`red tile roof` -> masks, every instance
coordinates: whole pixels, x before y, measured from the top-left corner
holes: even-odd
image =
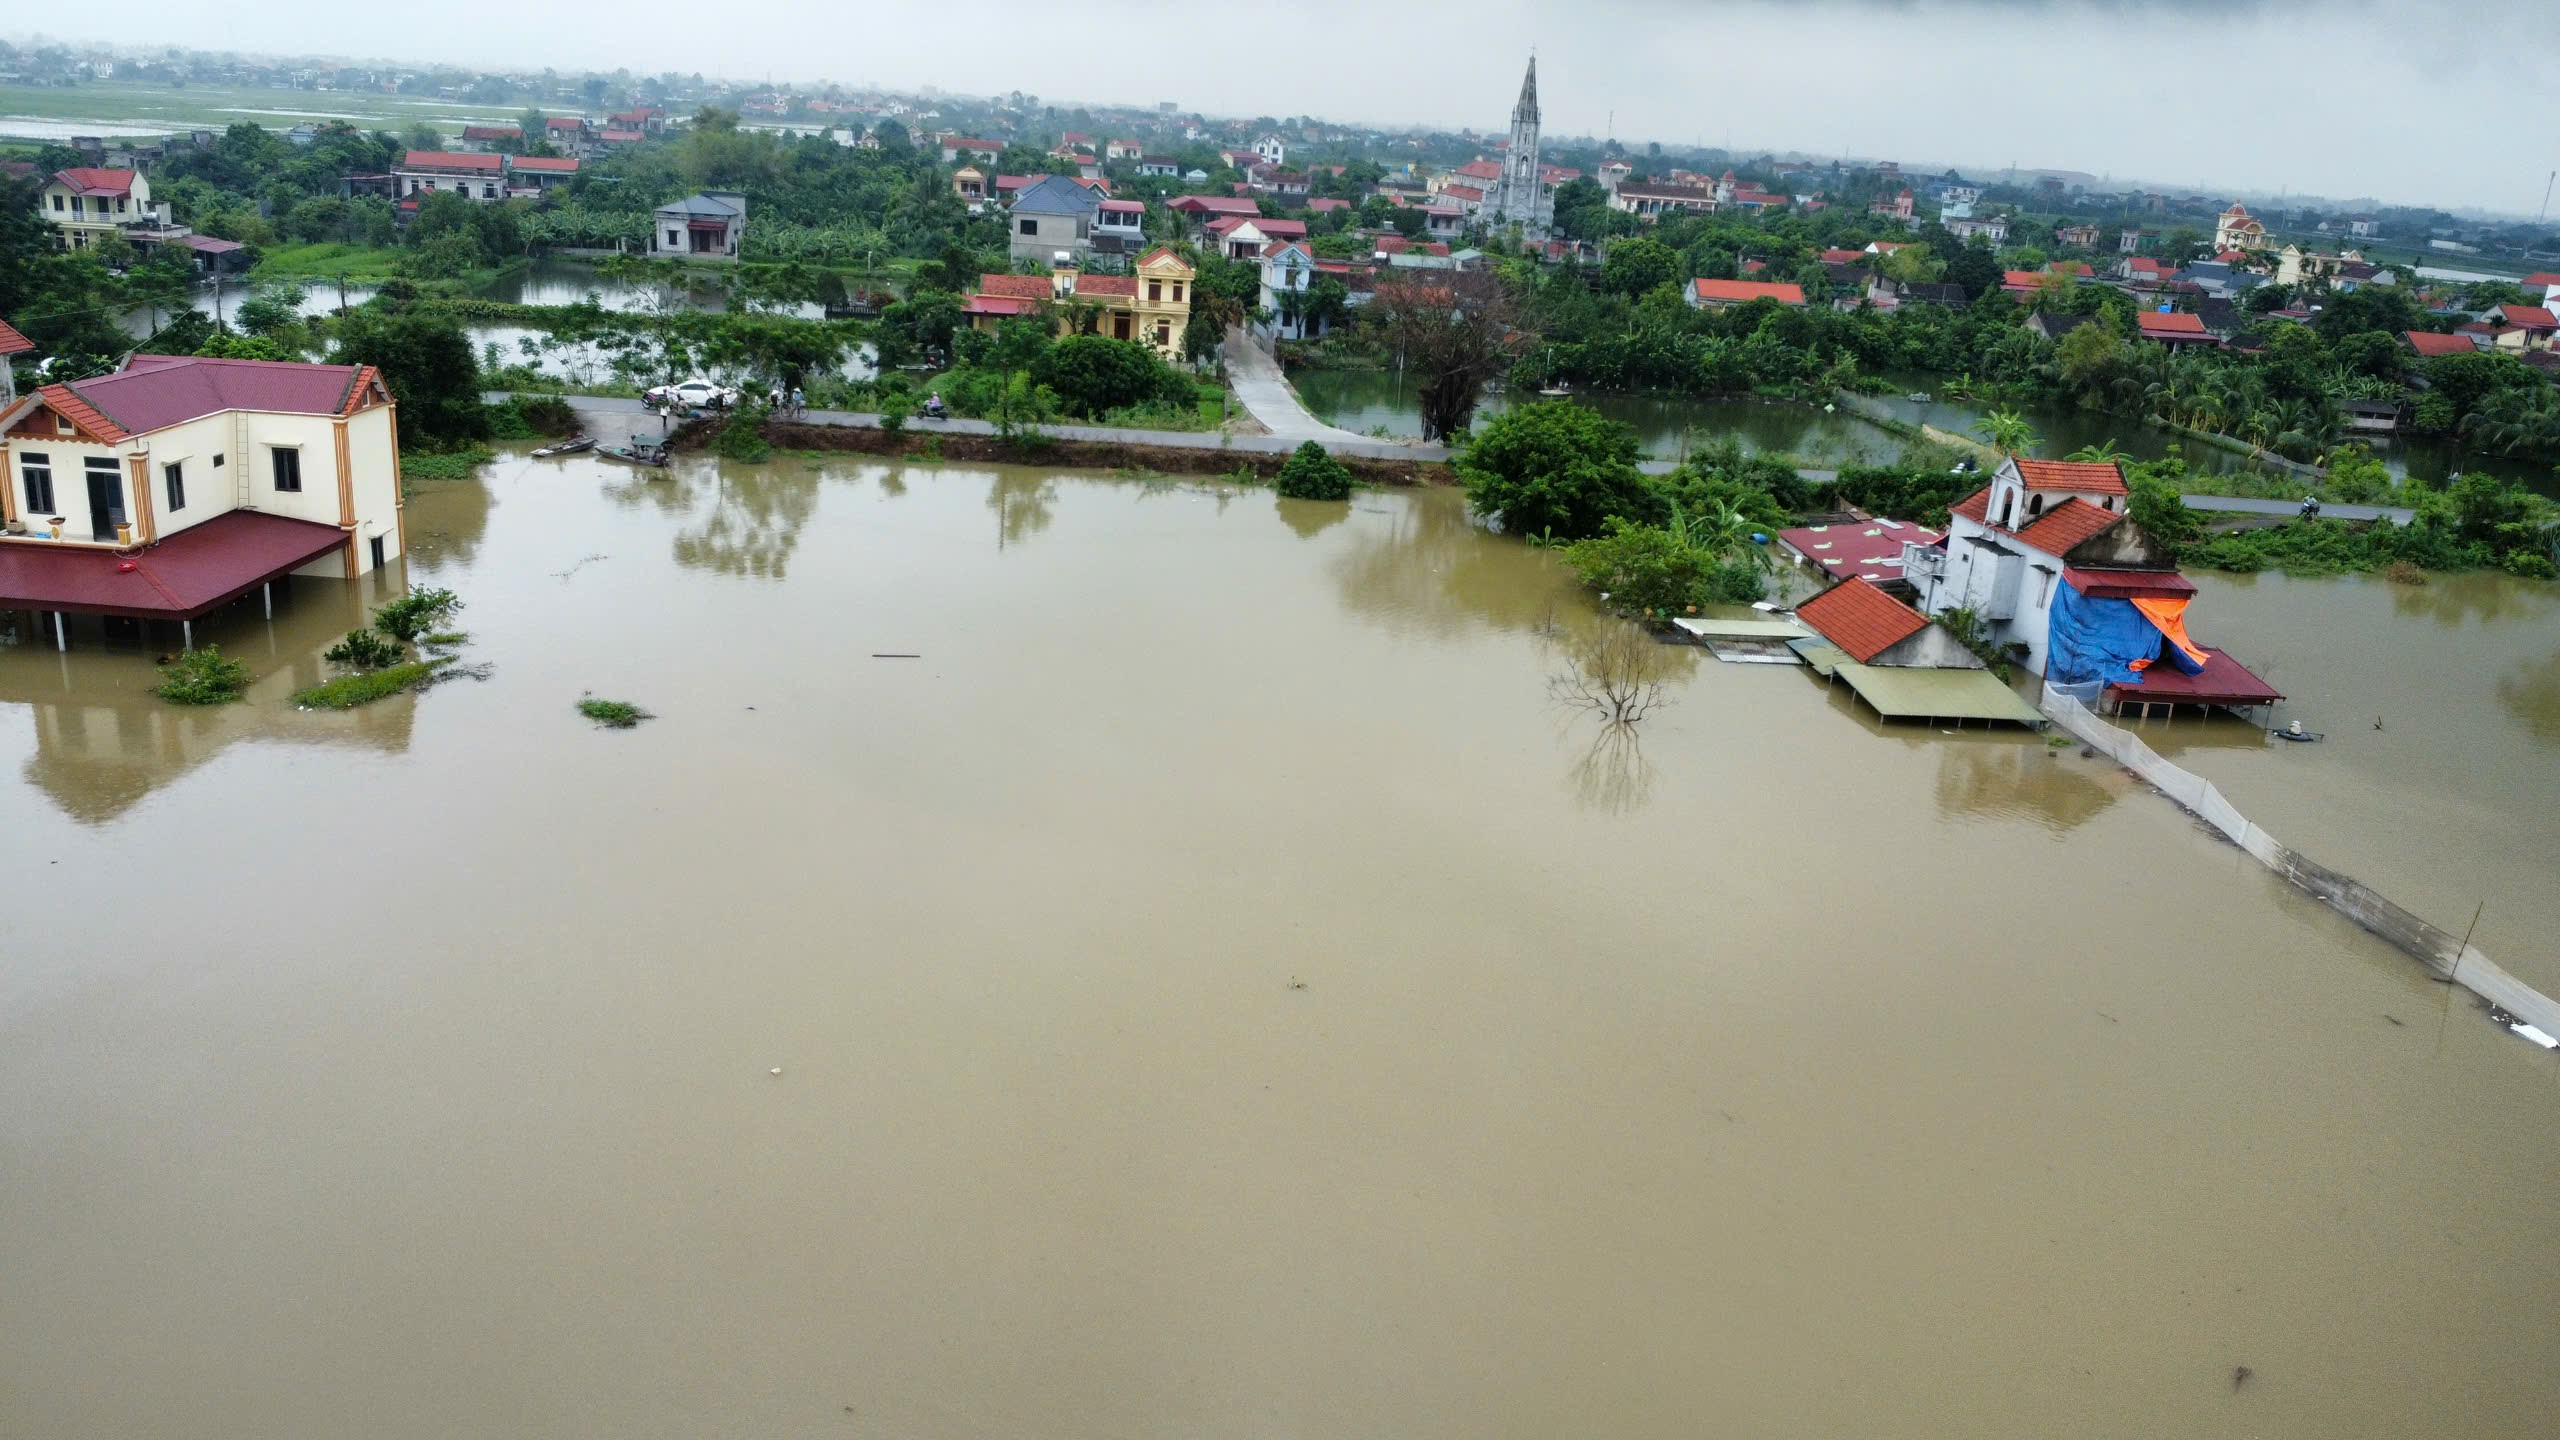
[[[101,418],[119,433],[110,438],[150,432],[223,411],[244,410],[334,416],[347,413],[375,377],[369,367],[248,360],[144,355],[132,357],[124,369],[110,375],[42,388],[48,401],[79,422],[72,404]]]
[[[410,150],[403,155],[402,169],[438,169],[496,172],[503,168],[506,157],[495,154]]]
[[[1168,208],[1193,213],[1248,216],[1259,214],[1255,201],[1243,198],[1215,196],[1182,196],[1168,202]]]
[[[1052,293],[1052,281],[1046,276],[982,273],[980,293],[1035,301],[1048,300]]]
[[[1962,517],[1988,525],[1988,497],[1991,489],[1987,486],[1950,506],[1951,515]]]
[[[1458,167],[1453,173],[1458,175],[1491,180],[1499,180],[1502,175],[1502,167],[1497,162],[1478,160]]]
[[[2474,353],[2476,347],[2467,336],[2460,334],[2441,334],[2428,332],[2404,331],[2406,340],[2418,356],[2428,357]]]
[[[513,139],[521,139],[522,127],[514,125],[466,125],[461,132],[464,140],[482,140],[489,141]]]
[[[2020,542],[2046,554],[2061,557],[2074,547],[2109,528],[2124,518],[2123,513],[2102,509],[2074,496],[2052,508],[2016,534]]]
[[[1765,298],[1787,305],[1801,305],[1805,303],[1801,287],[1791,283],[1757,282],[1700,278],[1693,281],[1693,296],[1702,301],[1744,302]]]
[[[2519,284],[2526,288],[2560,286],[2560,272],[2537,272],[2527,275]]]
[[[1927,627],[1929,621],[1917,611],[1862,578],[1850,578],[1798,606],[1795,616],[1861,664],[1868,663],[1880,654]]]
[[[1833,578],[1862,578],[1875,581],[1898,579],[1904,576],[1902,548],[1905,541],[1928,546],[1943,538],[1940,532],[1908,522],[1871,520],[1816,526],[1793,527],[1777,532],[1777,540]]]
[[[962,313],[1011,316],[1030,314],[1035,308],[1034,302],[1025,299],[989,294],[977,294],[969,297],[962,307]]]
[[[532,171],[552,173],[577,173],[581,163],[577,158],[553,157],[516,157],[510,168],[520,171]]]
[[[2022,457],[2015,461],[2026,489],[2060,490],[2117,495],[2127,494],[2127,487],[2120,466],[2114,462],[2086,462],[2031,459]]]
[[[337,550],[348,538],[336,527],[255,511],[235,510],[186,528],[133,556],[123,556],[106,547],[19,543],[0,544],[0,608],[22,608],[168,619],[193,619],[221,606],[259,584]]]
[[[0,321],[0,357],[31,352],[36,348],[33,342],[4,321]]]
[[[1485,193],[1483,189],[1468,185],[1451,184],[1443,186],[1441,194],[1454,196],[1464,201],[1481,201]]]
[[[2208,333],[2201,317],[2192,313],[2144,311],[2137,314],[2138,330],[2145,336],[2174,336],[2205,337]]]
[[[1825,264],[1844,263],[1860,263],[1866,258],[1866,252],[1862,250],[1834,248],[1822,251],[1819,258]]]
[[[2511,304],[2498,307],[2501,314],[2508,325],[2529,330],[2560,328],[2560,319],[2549,309],[2541,307]]]
[[[130,193],[135,174],[133,170],[90,167],[80,167],[57,171],[53,180],[85,195],[122,195]]]
[[[546,129],[554,131],[583,130],[586,125],[585,119],[578,117],[551,117],[546,120]]]
[[[1082,274],[1077,277],[1074,292],[1077,297],[1113,297],[1134,299],[1137,293],[1137,282],[1135,276]]]
[[[2190,675],[2177,665],[2156,663],[2144,670],[2136,684],[2110,684],[2107,692],[2123,698],[2195,704],[2259,705],[2276,703],[2286,697],[2220,649],[2204,645],[2205,662],[2198,674]]]

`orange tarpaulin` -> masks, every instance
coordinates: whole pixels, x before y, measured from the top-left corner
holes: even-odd
[[[2200,669],[2207,661],[2207,653],[2190,639],[2184,626],[2183,613],[2191,602],[2189,597],[2164,598],[2131,597],[2129,602]],[[2132,668],[2138,671],[2147,667],[2148,661],[2132,662]]]

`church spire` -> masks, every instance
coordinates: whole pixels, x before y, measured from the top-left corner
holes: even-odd
[[[1518,103],[1515,107],[1513,121],[1515,125],[1538,123],[1540,118],[1537,92],[1535,58],[1534,53],[1529,60]]]

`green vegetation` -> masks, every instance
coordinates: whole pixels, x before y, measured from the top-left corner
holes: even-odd
[[[414,591],[376,608],[373,618],[374,629],[402,643],[415,643],[423,633],[440,624],[463,606],[461,601],[450,589],[433,588]]]
[[[1282,466],[1276,478],[1276,491],[1283,498],[1336,501],[1347,499],[1357,484],[1350,470],[1329,454],[1317,442],[1310,440],[1302,443]]]
[[[351,709],[403,691],[419,688],[432,680],[438,670],[454,663],[453,657],[439,657],[369,670],[360,670],[296,692],[293,698],[296,704],[307,708],[340,710]]]
[[[1648,523],[1663,518],[1667,507],[1645,484],[1637,466],[1638,446],[1632,429],[1582,405],[1557,402],[1526,405],[1507,410],[1474,433],[1454,463],[1474,510],[1516,535],[1542,534],[1570,540],[1600,535],[1613,514]]]
[[[404,482],[420,480],[460,480],[470,478],[480,466],[495,458],[494,452],[481,444],[444,452],[401,451],[400,470]]]
[[[216,645],[186,651],[173,661],[158,668],[162,678],[156,693],[171,703],[189,705],[217,705],[237,700],[245,690],[250,676],[246,663],[223,657]]]
[[[771,458],[772,450],[762,431],[769,413],[763,403],[743,399],[720,424],[713,442],[715,451],[724,458],[745,463],[761,463]]]
[[[375,671],[396,665],[407,659],[409,652],[402,644],[374,630],[360,629],[349,632],[344,639],[323,652],[322,658],[330,664],[358,671]]]
[[[2130,517],[2185,564],[2237,572],[2275,569],[2298,575],[2383,572],[2404,579],[2412,572],[2499,569],[2521,577],[2548,579],[2560,574],[2560,508],[2509,480],[2476,473],[2459,478],[2444,490],[2418,489],[2400,497],[2415,502],[2411,525],[2298,518],[2276,525],[2208,533],[2203,520],[2178,499],[2186,477],[2184,461],[2174,458],[2127,466]]]
[[[576,702],[579,713],[607,728],[633,728],[643,721],[654,718],[653,714],[630,702],[589,697]]]

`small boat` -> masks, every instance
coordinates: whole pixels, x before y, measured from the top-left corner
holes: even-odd
[[[531,452],[534,457],[544,457],[579,453],[594,448],[596,443],[592,437],[579,436],[540,447]]]
[[[1570,388],[1562,385],[1541,388],[1538,393],[1545,397],[1565,397],[1571,394]]]
[[[2324,736],[2322,732],[2310,732],[2303,729],[2299,720],[2290,723],[2287,728],[2270,732],[2275,738],[2293,742],[2314,742],[2322,740]]]
[[[1920,404],[1932,403],[1932,396],[1927,392],[1914,391],[1906,397],[1910,402]]]
[[[667,447],[661,445],[645,447],[635,445],[605,446],[597,448],[596,453],[601,456],[639,465],[662,467],[668,463]]]

